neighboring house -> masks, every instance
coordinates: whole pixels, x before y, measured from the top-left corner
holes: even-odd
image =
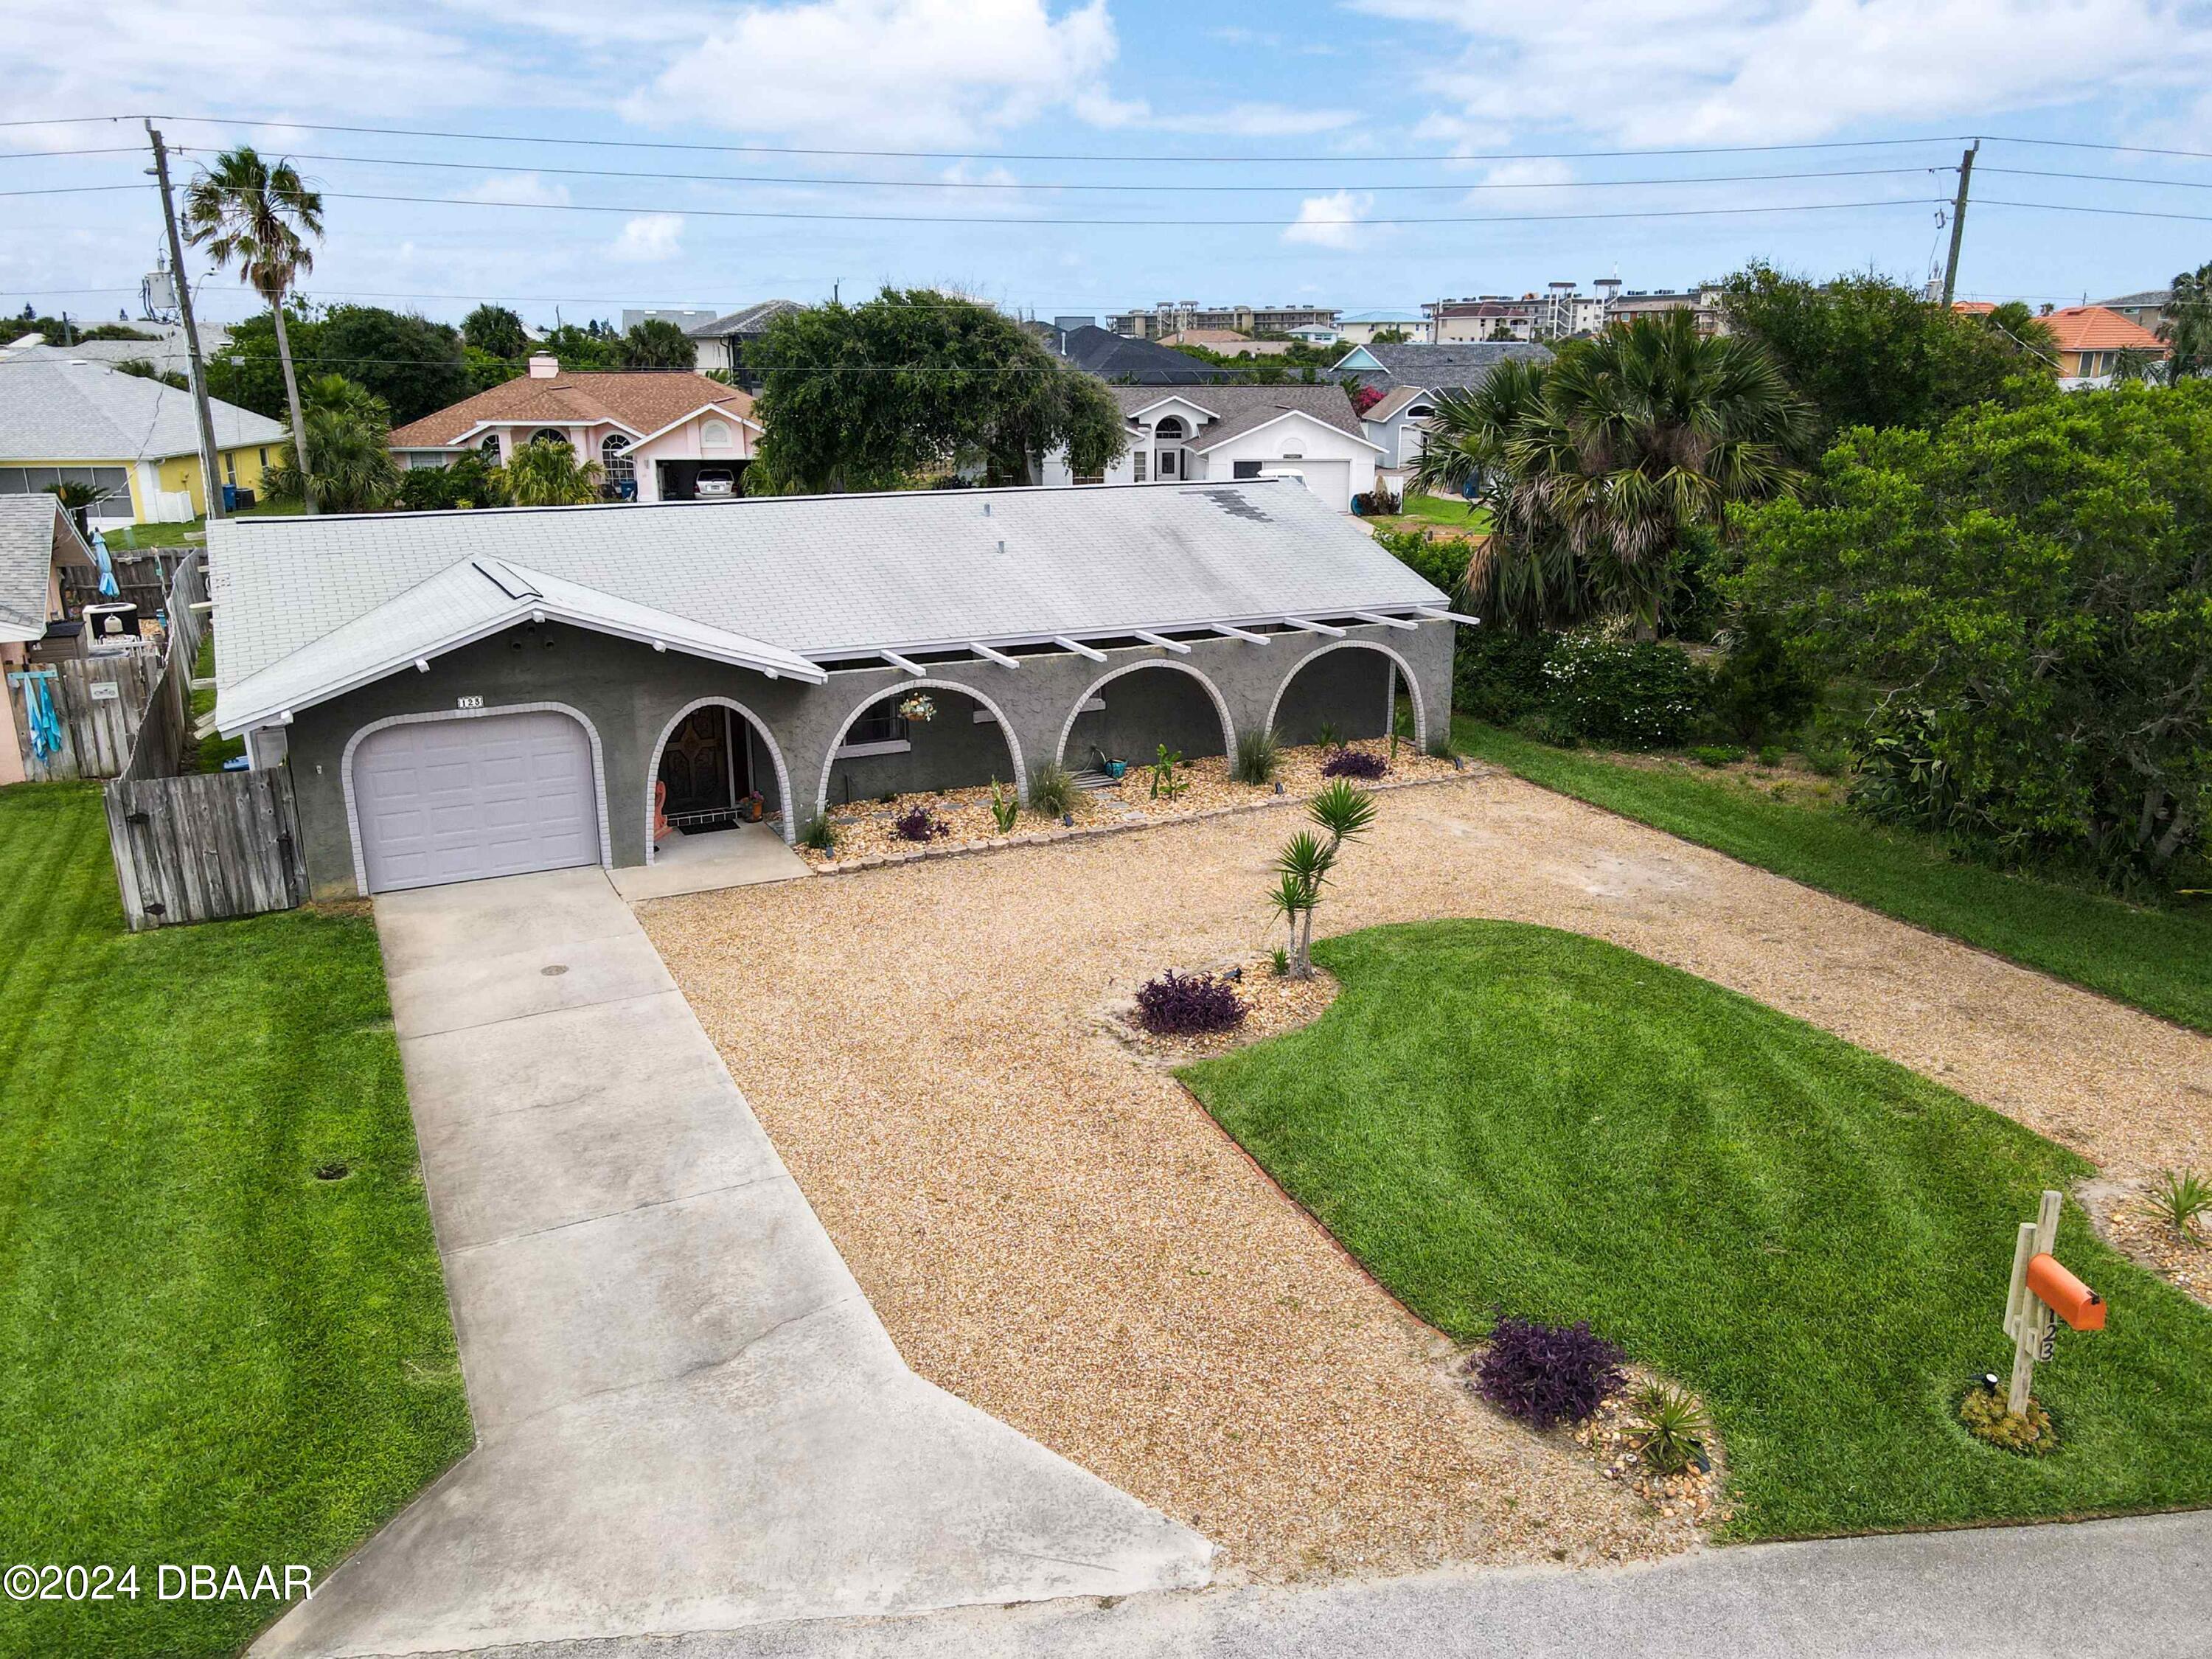
[[[1403,332],[1408,343],[1423,343],[1433,338],[1433,319],[1419,310],[1373,310],[1345,313],[1339,331],[1341,340],[1347,344],[1370,344],[1378,333]]]
[[[1235,380],[1238,374],[1146,340],[1124,337],[1095,326],[1085,326],[1069,331],[1046,331],[1047,345],[1073,365],[1109,382],[1146,386],[1193,385]]]
[[[1286,355],[1293,349],[1291,340],[1257,341],[1231,329],[1192,329],[1162,337],[1159,343],[1170,347],[1200,346],[1224,356],[1255,357]]]
[[[204,514],[206,497],[191,396],[158,380],[121,373],[68,349],[10,349],[0,361],[0,495],[34,493],[60,481],[76,481],[106,493],[88,515],[94,526],[186,521]],[[252,411],[213,398],[209,401],[223,483],[257,492],[286,434],[284,427]]]
[[[158,373],[189,375],[188,350],[181,324],[136,321],[127,325],[154,338],[134,341],[103,340],[79,342],[66,347],[50,347],[35,333],[0,351],[0,362],[21,349],[109,365],[133,360],[151,363]],[[204,361],[227,349],[229,333],[224,327],[203,322],[198,326]]]
[[[1499,342],[1449,344],[1370,344],[1356,347],[1336,362],[1330,371],[1383,393],[1362,416],[1362,431],[1379,449],[1378,472],[1382,481],[1402,493],[1407,475],[1419,460],[1425,444],[1427,418],[1434,412],[1436,394],[1447,391],[1468,391],[1480,386],[1498,363],[1509,361],[1549,362],[1553,353],[1540,344]]]
[[[779,316],[805,309],[797,302],[781,298],[756,303],[687,327],[687,332],[696,345],[696,366],[701,373],[720,372],[730,374],[739,386],[752,392],[759,389],[759,373],[746,367],[743,358],[746,346],[763,337],[769,324]]]
[[[1172,489],[999,489],[748,498],[720,511],[609,507],[224,520],[210,526],[219,730],[244,737],[253,767],[289,769],[308,884],[319,898],[579,866],[627,866],[653,862],[656,811],[702,829],[757,791],[787,839],[831,805],[887,792],[1028,781],[1042,763],[1085,765],[1091,745],[1139,757],[1164,743],[1188,755],[1234,753],[1239,734],[1270,729],[1311,743],[1325,720],[1348,738],[1388,732],[1395,687],[1408,695],[1417,747],[1448,731],[1453,641],[1447,597],[1291,480]],[[925,690],[934,708],[927,720],[901,706]]]
[[[1171,484],[1194,481],[1247,480],[1280,474],[1296,475],[1316,497],[1338,513],[1350,513],[1352,495],[1372,489],[1380,447],[1364,434],[1345,388],[1336,384],[1258,386],[1224,384],[1172,392],[1155,388],[1110,387],[1123,413],[1131,445],[1117,462],[1099,477],[1078,479],[1071,474],[1062,451],[1045,458],[1039,477],[1048,487],[1103,483]]]
[[[584,459],[602,465],[610,498],[651,502],[738,494],[762,434],[749,393],[689,371],[567,372],[549,355],[531,356],[527,373],[392,431],[389,446],[404,467],[442,467],[461,453],[478,450],[495,464],[503,464],[523,445],[544,437],[565,441]]]
[[[1376,461],[1379,479],[1402,494],[1407,475],[1420,459],[1426,445],[1428,419],[1435,414],[1435,393],[1418,385],[1392,387],[1361,416],[1364,433],[1382,449]]]
[[[693,330],[713,324],[721,313],[713,309],[661,308],[625,308],[622,313],[622,330],[625,334],[646,321],[666,322],[690,334]]]
[[[52,495],[0,496],[0,786],[22,781],[27,775],[22,760],[25,704],[22,686],[4,678],[24,668],[30,647],[45,637],[51,623],[64,619],[61,574],[65,564],[93,568],[93,556],[70,518]]]
[[[1158,339],[1168,335],[1194,330],[1227,330],[1249,336],[1261,334],[1286,336],[1301,328],[1335,328],[1340,313],[1334,307],[1307,306],[1251,306],[1201,307],[1194,301],[1162,302],[1149,311],[1134,310],[1109,317],[1107,323],[1111,331],[1132,337]]]
[[[2097,302],[2097,307],[2114,312],[2142,328],[2154,334],[2166,318],[2166,310],[2172,300],[2171,287],[2136,292]]]
[[[2092,389],[2107,386],[2123,352],[2147,353],[2161,359],[2170,355],[2170,348],[2148,331],[2115,311],[2097,305],[2061,308],[2045,314],[2040,320],[2049,327],[2055,343],[2059,382],[2063,390]]]
[[[1310,325],[1292,328],[1285,331],[1292,341],[1310,345],[1323,346],[1339,343],[1342,337],[1340,331],[1334,325]]]

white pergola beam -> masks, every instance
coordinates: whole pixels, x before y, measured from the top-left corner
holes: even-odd
[[[1480,624],[1480,619],[1477,617],[1433,607],[1419,606],[1414,608],[1418,615],[1428,620],[1446,621],[1464,625],[1476,626]]]
[[[1176,654],[1189,654],[1191,647],[1187,644],[1176,641],[1158,634],[1138,630],[1133,636],[1147,644],[1167,650]]]
[[[1363,611],[1351,613],[1368,623],[1409,631],[1418,631],[1419,623],[1405,618],[1395,617],[1374,612]]]
[[[1073,638],[1063,636],[1054,636],[1050,642],[1063,649],[1096,661],[1106,661],[1105,653]]]
[[[891,665],[916,678],[925,677],[927,672],[923,666],[896,653],[884,649],[877,653]]]
[[[1264,645],[1270,641],[1267,635],[1225,623],[1210,624],[1212,631],[1224,636]]]
[[[1009,669],[1018,669],[1020,665],[1020,659],[979,642],[970,642],[969,649],[984,659]]]
[[[1290,627],[1334,638],[1346,637],[1346,629],[1299,617],[1287,617],[1284,619]]]

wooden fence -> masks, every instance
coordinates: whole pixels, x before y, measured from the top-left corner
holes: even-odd
[[[145,709],[155,694],[164,672],[162,660],[147,652],[126,656],[82,658],[30,665],[7,674],[7,693],[15,701],[18,748],[27,779],[34,781],[119,776],[130,762]],[[62,747],[53,754],[39,757],[31,745],[26,692],[33,681],[44,689],[55,708],[62,734]]]
[[[294,908],[304,901],[307,887],[289,774],[282,769],[175,776],[191,725],[190,684],[206,621],[194,606],[205,599],[205,578],[198,558],[181,562],[165,602],[171,625],[164,668],[146,703],[128,761],[104,793],[111,844],[127,921],[132,931]]]

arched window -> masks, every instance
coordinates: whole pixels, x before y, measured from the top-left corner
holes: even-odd
[[[530,441],[533,443],[541,442],[554,442],[566,445],[569,441],[566,434],[560,429],[541,428],[533,434]]]
[[[1407,418],[1410,420],[1425,419],[1433,416],[1435,412],[1433,406],[1424,404],[1416,404],[1409,406],[1406,411]]]
[[[1182,417],[1170,416],[1159,420],[1154,426],[1154,435],[1158,440],[1171,441],[1182,440],[1188,435],[1188,428]]]
[[[635,500],[636,496],[636,477],[634,459],[627,453],[631,443],[629,438],[618,433],[608,434],[599,445],[605,491],[616,500]]]
[[[487,434],[478,446],[479,452],[489,464],[499,465],[501,457],[500,435],[495,432]]]
[[[721,448],[729,447],[731,441],[731,431],[729,426],[722,421],[711,419],[702,422],[701,428],[701,441],[703,447]]]

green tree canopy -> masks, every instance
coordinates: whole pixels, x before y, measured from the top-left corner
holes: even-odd
[[[565,371],[581,372],[608,370],[622,367],[618,351],[619,339],[594,321],[586,325],[562,325],[548,332],[537,349],[553,355]]]
[[[1844,275],[1823,283],[1755,262],[1724,283],[1726,314],[1732,330],[1758,340],[1767,349],[1789,383],[1814,406],[1807,459],[1826,449],[1838,433],[1856,426],[1932,428],[1963,410],[1993,399],[2014,405],[2053,392],[2054,367],[2035,353],[2048,349],[2048,337],[2021,310],[2008,328],[1942,307],[1919,292],[1870,272]]]
[[[267,313],[230,325],[227,345],[205,363],[210,395],[281,422],[288,418],[285,386],[273,320]],[[312,372],[317,368],[320,325],[308,303],[295,299],[287,302],[289,338],[297,359]]]
[[[505,487],[514,505],[535,507],[587,504],[600,499],[603,470],[597,461],[581,461],[570,443],[556,439],[540,439],[522,446],[511,458],[505,470]]]
[[[2166,316],[2157,332],[2171,349],[2169,373],[2174,380],[2212,374],[2212,262],[2180,273],[2174,277]]]
[[[2212,789],[2212,381],[2193,379],[2172,388],[2137,386],[1966,412],[1939,431],[1854,429],[1826,457],[1813,497],[1770,504],[1751,520],[1739,595],[1831,666],[1882,689],[1862,744],[1861,805],[2020,860],[2061,860],[2093,868],[2118,885],[2170,881],[2201,848]]]
[[[620,367],[635,369],[693,369],[696,363],[696,347],[679,326],[665,319],[649,318],[639,322],[622,336],[616,348]]]
[[[1028,482],[1036,459],[1066,445],[1078,475],[1100,471],[1127,447],[1120,410],[1103,383],[1066,365],[1012,320],[991,307],[927,289],[886,289],[875,298],[852,307],[833,304],[779,315],[746,353],[747,366],[763,376],[758,407],[767,430],[754,471],[773,487],[811,490],[890,489],[960,466],[979,464],[993,481]]]
[[[489,301],[474,307],[463,320],[460,331],[464,345],[496,358],[520,360],[527,356],[529,343],[523,319],[514,310]]]
[[[320,510],[327,512],[376,512],[392,504],[398,493],[402,471],[389,449],[390,413],[385,400],[363,386],[337,373],[309,377],[301,386],[314,496]],[[265,488],[276,499],[301,500],[304,487],[296,447],[288,436],[265,477]]]
[[[341,374],[374,392],[388,404],[392,422],[403,425],[461,400],[473,390],[459,333],[451,325],[380,307],[333,305],[324,313],[313,352],[301,351],[300,360],[311,372]]]

